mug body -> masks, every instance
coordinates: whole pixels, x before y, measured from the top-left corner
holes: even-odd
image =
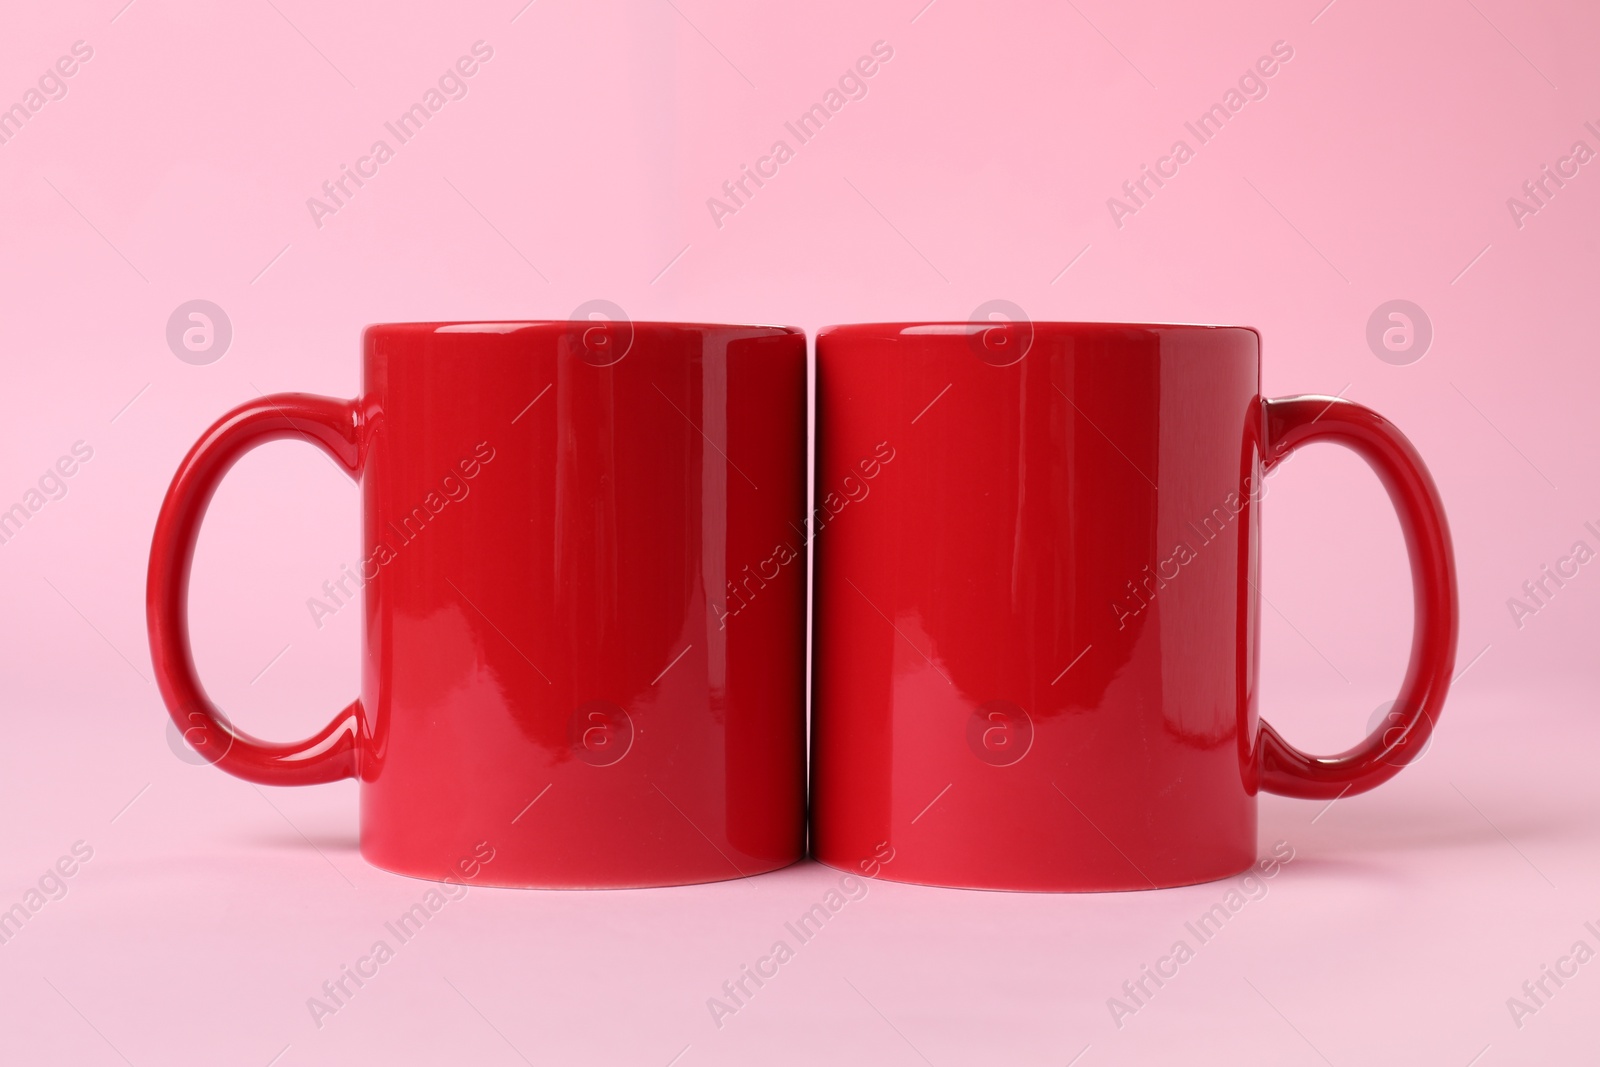
[[[813,841],[820,861],[855,871],[865,862],[883,878],[958,887],[1021,890],[1117,890],[1184,885],[1239,873],[1256,859],[1257,508],[1262,466],[1258,335],[1244,328],[1050,323],[899,324],[828,327],[817,339],[816,577],[813,730]]]
[[[804,557],[784,551],[805,511],[806,358],[804,334],[788,328],[652,323],[530,322],[378,325],[364,334],[362,560],[346,572],[364,600],[364,665],[360,706],[361,849],[370,863],[404,874],[512,886],[613,887],[682,884],[745,876],[790,864],[804,854]],[[727,611],[735,588],[745,607]]]

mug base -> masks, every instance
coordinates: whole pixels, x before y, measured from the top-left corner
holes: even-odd
[[[734,881],[780,870],[804,859],[803,855],[755,866],[742,864],[739,873],[721,873],[699,869],[603,877],[592,874],[564,875],[555,871],[528,871],[506,874],[511,865],[498,861],[481,866],[475,877],[467,877],[459,870],[448,865],[442,868],[431,864],[412,864],[374,857],[364,847],[361,851],[363,860],[373,867],[388,873],[430,882],[449,882],[468,887],[569,891],[589,891],[666,888]]]
[[[1240,861],[1236,859],[1180,875],[1150,878],[1131,872],[1129,878],[1116,880],[1087,875],[1077,878],[1062,876],[1033,879],[991,879],[940,875],[932,872],[920,873],[894,863],[883,864],[878,875],[869,876],[852,867],[833,862],[820,856],[811,857],[824,866],[873,880],[946,889],[995,892],[1072,894],[1148,891],[1179,888],[1224,880],[1244,873],[1255,867],[1258,859],[1252,855]]]

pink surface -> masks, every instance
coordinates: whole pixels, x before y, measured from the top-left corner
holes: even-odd
[[[0,908],[20,901],[79,840],[94,852],[0,949],[0,1061],[109,1063],[566,1062],[1042,1062],[1448,1063],[1568,1062],[1594,1044],[1600,965],[1583,964],[1539,1006],[1522,989],[1584,942],[1600,951],[1593,712],[1600,574],[1567,558],[1600,549],[1600,485],[1591,411],[1600,135],[1599,13],[1578,3],[1185,6],[822,3],[773,9],[705,2],[318,6],[291,0],[238,7],[115,0],[18,14],[0,40],[0,101],[38,109],[0,125],[0,188],[7,200],[0,507],[39,505],[1,546],[7,744],[0,756]],[[161,492],[194,436],[238,400],[281,389],[353,394],[360,326],[395,318],[564,317],[589,300],[611,300],[633,317],[793,323],[965,317],[988,300],[1010,300],[1033,318],[1235,322],[1263,331],[1267,393],[1338,392],[1391,416],[1428,458],[1454,525],[1462,594],[1461,679],[1424,760],[1377,792],[1330,807],[1264,798],[1260,854],[1286,840],[1295,857],[1119,1029],[1106,1002],[1162,958],[1229,885],[1100,897],[1013,896],[872,884],[719,1028],[706,1005],[839,878],[813,865],[726,886],[614,895],[475,891],[447,905],[319,1029],[306,1005],[429,888],[367,868],[356,856],[353,787],[261,791],[175,756],[147,663],[143,600],[145,554]],[[285,442],[247,458],[219,494],[197,556],[193,611],[201,671],[214,697],[249,731],[283,739],[308,733],[351,697],[357,681],[356,613],[314,620],[305,602],[357,555],[356,490],[314,451]],[[1354,742],[1397,685],[1410,626],[1402,544],[1381,489],[1354,457],[1324,448],[1286,463],[1265,504],[1263,708],[1293,742],[1329,751]],[[168,347],[168,318],[196,298],[223,308],[233,337],[220,359]],[[1425,309],[1432,343],[1416,360],[1368,343],[1368,319],[1393,299]],[[882,40],[892,51],[818,132],[803,144],[786,130]],[[1281,41],[1293,51],[1205,144],[1187,129]],[[437,115],[403,144],[385,130],[481,40],[494,55],[445,85]],[[377,169],[332,215],[306,206],[344,165]],[[744,166],[778,169],[731,214],[706,206]],[[1121,190],[1146,166],[1178,170],[1137,204]],[[361,164],[382,137],[393,158]],[[1163,163],[1183,138],[1193,158]]]

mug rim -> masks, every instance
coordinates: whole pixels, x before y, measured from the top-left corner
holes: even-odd
[[[663,320],[533,319],[465,319],[461,320],[424,320],[369,323],[362,328],[363,336],[379,332],[475,335],[509,335],[526,329],[587,327],[609,325],[625,326],[635,329],[678,330],[703,333],[718,331],[763,331],[775,336],[803,334],[803,328],[776,324],[695,322]]]
[[[909,331],[920,331],[911,336],[951,336],[1010,326],[1040,330],[1088,332],[1102,332],[1132,330],[1159,331],[1238,331],[1253,334],[1259,340],[1260,332],[1256,327],[1218,323],[1165,323],[1079,320],[1041,320],[1023,319],[1010,321],[952,320],[915,320],[836,324],[820,327],[817,332],[818,339],[833,333],[849,332],[905,335]]]

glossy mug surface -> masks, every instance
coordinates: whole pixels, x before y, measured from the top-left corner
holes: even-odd
[[[1189,884],[1240,873],[1255,861],[1257,792],[1329,799],[1379,785],[1421,750],[1439,714],[1456,648],[1456,592],[1450,537],[1434,485],[1409,442],[1378,414],[1329,396],[1266,400],[1259,395],[1259,336],[1246,328],[1055,323],[899,323],[825,328],[818,337],[816,499],[825,525],[815,540],[812,846],[820,861],[853,871],[876,856],[877,877],[950,886],[1018,890],[1128,890]],[[1401,519],[1413,572],[1416,625],[1408,670],[1388,722],[1350,751],[1322,758],[1299,752],[1257,716],[1259,501],[1263,476],[1291,450],[1312,441],[1336,442],[1358,451],[1384,483]]]
[[[359,778],[361,853],[377,867],[420,877],[528,887],[617,887],[695,883],[753,874],[795,862],[805,850],[805,558],[774,559],[774,546],[791,544],[806,507],[806,341],[798,329],[655,323],[515,322],[383,324],[364,331],[364,391],[355,401],[284,393],[243,403],[211,427],[182,462],[161,510],[151,554],[147,613],[157,677],[172,716],[192,746],[222,769],[258,783],[302,784]],[[362,602],[364,656],[360,696],[311,740],[266,743],[238,731],[203,693],[190,652],[185,611],[190,560],[203,513],[222,475],[249,448],[275,438],[301,438],[327,451],[362,487],[362,556],[341,578],[343,592]],[[736,615],[728,608],[735,587],[746,591]]]

